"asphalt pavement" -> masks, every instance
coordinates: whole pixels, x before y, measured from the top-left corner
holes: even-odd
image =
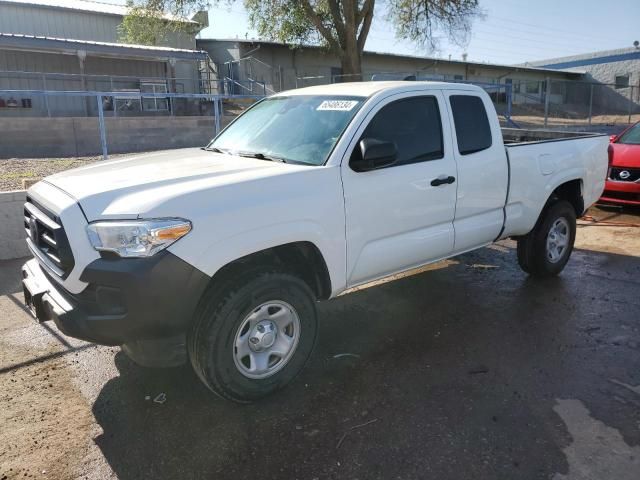
[[[321,304],[319,341],[307,368],[289,388],[253,405],[241,406],[216,398],[202,386],[188,367],[160,370],[137,367],[118,348],[98,347],[64,337],[49,323],[37,325],[22,308],[19,278],[20,259],[0,264],[0,478],[237,479],[640,479],[640,229],[584,225],[579,229],[577,249],[560,277],[540,282],[527,277],[517,266],[513,241],[508,241],[434,265],[422,273],[361,290]],[[617,210],[598,210],[596,218],[639,223],[640,215],[620,215]]]

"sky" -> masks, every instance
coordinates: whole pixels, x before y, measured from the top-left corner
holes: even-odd
[[[470,61],[511,64],[610,49],[632,47],[634,40],[640,40],[640,0],[619,0],[610,4],[601,0],[479,0],[486,18],[474,21],[469,45],[461,47],[441,38],[439,51],[433,52],[426,51],[409,42],[395,40],[393,26],[383,21],[382,7],[376,7],[372,29],[368,37],[365,49],[373,51],[446,58],[459,59],[466,52]],[[241,1],[229,7],[221,6],[210,10],[210,26],[201,32],[201,38],[257,38],[256,32],[251,29]]]
[[[463,53],[467,53],[469,61],[505,64],[513,64],[603,50],[632,47],[635,40],[640,40],[640,0],[616,0],[610,4],[602,0],[478,0],[485,17],[474,21],[469,42],[466,46],[455,45],[444,38],[440,39],[439,50],[432,52],[422,49],[412,43],[395,39],[393,26],[384,21],[383,2],[378,1],[371,30],[364,49],[372,51],[456,59],[461,61]],[[210,26],[200,33],[200,38],[257,38],[256,32],[251,29],[242,2],[238,0],[229,7],[224,1],[209,11]],[[126,0],[101,0],[107,3],[117,3],[124,4]]]

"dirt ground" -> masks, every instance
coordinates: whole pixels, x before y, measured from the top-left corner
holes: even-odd
[[[320,305],[320,339],[308,367],[292,386],[254,405],[238,406],[211,396],[187,367],[161,370],[138,368],[117,348],[95,346],[62,336],[51,322],[37,325],[23,309],[19,270],[24,260],[0,262],[0,479],[50,478],[55,479],[296,479],[473,479],[638,480],[640,463],[640,228],[599,226],[580,221],[576,249],[565,271],[556,279],[541,282],[530,279],[517,268],[513,241],[508,241],[434,265],[393,282],[383,282]],[[630,224],[640,222],[640,212],[609,208],[590,211],[597,219]]]
[[[18,190],[23,189],[23,180],[34,182],[47,176],[66,170],[83,166],[100,160],[102,156],[86,156],[84,157],[52,158],[26,159],[27,158],[0,159],[0,191]],[[110,158],[122,157],[124,155],[112,155]]]

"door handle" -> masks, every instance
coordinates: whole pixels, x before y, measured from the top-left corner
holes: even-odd
[[[455,177],[451,176],[442,175],[432,180],[431,183],[432,186],[438,186],[446,184],[451,184],[455,182]]]

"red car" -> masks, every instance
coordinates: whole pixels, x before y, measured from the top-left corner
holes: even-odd
[[[600,201],[606,203],[633,205],[640,205],[640,121],[616,136],[612,136],[608,147],[609,167],[605,188]]]

